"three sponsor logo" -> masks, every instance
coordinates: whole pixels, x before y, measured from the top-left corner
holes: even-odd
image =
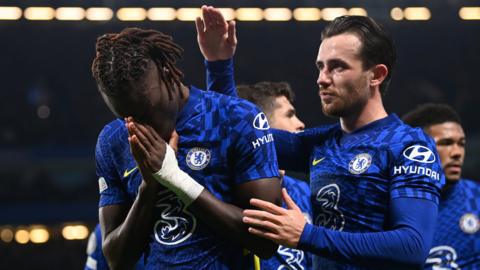
[[[428,257],[426,261],[426,265],[430,266],[434,270],[441,270],[445,269],[460,270],[460,268],[456,262],[457,256],[456,250],[449,246],[438,246],[431,249]]]
[[[320,209],[321,209],[315,219],[315,225],[318,225],[334,230],[342,231],[344,227],[345,223],[345,219],[343,214],[338,208],[340,197],[340,187],[336,184],[330,184],[323,187],[317,192],[316,199],[316,203],[320,205]]]

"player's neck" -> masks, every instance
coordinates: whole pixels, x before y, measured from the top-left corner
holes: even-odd
[[[350,133],[370,123],[386,117],[388,116],[382,103],[381,100],[373,100],[371,99],[361,110],[348,116],[340,118],[341,127],[346,133]]]
[[[181,112],[184,106],[187,102],[189,98],[190,94],[190,89],[186,86],[182,84],[181,83],[179,91],[182,93],[182,97],[179,102],[179,112]]]

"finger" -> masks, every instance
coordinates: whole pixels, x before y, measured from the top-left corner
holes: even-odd
[[[247,224],[255,227],[274,232],[278,232],[278,225],[266,220],[254,219],[256,218],[243,217],[242,221]]]
[[[283,200],[284,200],[286,204],[288,209],[298,210],[301,211],[300,209],[295,203],[289,195],[286,189],[284,188],[282,188],[282,192]]]
[[[226,23],[225,19],[224,19],[223,15],[219,9],[216,9],[212,7],[212,11],[211,13],[214,20],[217,25],[225,25]]]
[[[206,6],[204,10],[202,7],[202,13],[204,21],[204,22],[206,29],[213,25],[213,20],[211,12],[211,8],[207,6]]]
[[[177,134],[175,130],[172,133],[171,138],[170,136],[169,144],[171,147],[175,152],[176,154],[178,151],[179,135]]]
[[[158,143],[162,144],[165,143],[164,139],[162,138],[152,126],[148,125],[142,125],[148,130],[148,134],[151,136],[149,137],[152,141],[152,144],[156,144]]]
[[[143,134],[139,128],[139,127],[138,123],[130,122],[128,125],[129,130],[131,130],[132,136],[135,135],[140,143],[148,150],[152,149],[152,145],[151,144],[144,134]]]
[[[286,209],[280,207],[272,203],[265,201],[257,199],[251,199],[250,202],[251,205],[256,207],[258,208],[274,214],[284,214],[286,211]]]
[[[130,147],[131,145],[132,154],[139,165],[143,165],[145,161],[149,154],[148,152],[138,139],[139,138],[135,135],[134,135],[130,137],[129,136]]]
[[[237,43],[236,30],[236,22],[232,20],[228,24],[228,35],[227,42],[230,44],[235,45]]]
[[[251,227],[248,228],[249,233],[250,233],[257,236],[268,239],[278,244],[279,237],[277,234],[259,229]]]
[[[205,31],[205,25],[203,20],[201,19],[203,18],[197,17],[195,21],[196,29],[197,29],[197,33],[199,36],[203,36],[203,35]]]
[[[156,135],[156,131],[150,126],[148,125],[144,125],[139,123],[135,123],[135,127],[139,129],[139,130],[148,140],[151,145],[155,145],[157,143],[158,139],[159,136],[154,136]]]
[[[280,218],[281,217],[265,211],[256,210],[249,209],[245,210],[243,212],[244,217],[255,219],[259,220],[273,222],[271,223],[277,224],[281,224]]]

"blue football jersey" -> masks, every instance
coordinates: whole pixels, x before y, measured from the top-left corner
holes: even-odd
[[[339,124],[308,130],[298,135],[307,143],[310,150],[305,156],[309,163],[310,183],[314,224],[334,230],[349,232],[380,232],[389,228],[389,202],[393,199],[402,197],[415,198],[430,200],[438,204],[440,190],[444,179],[434,141],[421,130],[412,128],[402,122],[396,115],[392,115],[373,122],[351,133],[343,132]],[[362,269],[347,263],[338,262],[314,255],[314,269]]]
[[[177,119],[176,130],[180,137],[177,156],[179,167],[207,189],[219,199],[225,202],[234,204],[233,191],[237,185],[262,178],[278,177],[278,168],[273,139],[265,115],[252,104],[243,100],[211,92],[207,93],[191,86],[189,98]],[[161,190],[158,195],[158,201],[153,215],[156,220],[152,229],[149,246],[145,256],[146,269],[247,269],[246,262],[251,264],[253,260],[245,260],[242,247],[214,231],[189,211],[175,194],[167,190]],[[96,151],[97,173],[99,178],[100,198],[99,207],[115,204],[130,204],[134,201],[142,179],[134,159],[129,150],[128,134],[124,121],[118,119],[110,123],[102,130],[97,143]]]
[[[312,261],[312,256],[310,253],[295,249],[285,247],[280,245],[278,248],[277,253],[273,255],[270,259],[265,260],[261,260],[261,269],[269,269],[278,270],[287,269],[296,270],[311,269]],[[312,213],[310,198],[310,190],[309,185],[305,182],[285,175],[282,182],[282,186],[287,189],[288,194],[302,211],[308,223],[312,223],[311,213]],[[286,208],[285,203],[282,207]]]
[[[480,269],[480,223],[479,219],[480,215],[480,183],[465,179],[461,179],[448,190],[443,193],[440,201],[439,212],[432,248],[426,262],[425,269]]]

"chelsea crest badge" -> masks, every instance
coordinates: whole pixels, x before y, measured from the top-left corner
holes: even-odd
[[[211,157],[211,153],[209,149],[196,147],[189,150],[186,156],[186,162],[189,167],[193,170],[200,170],[204,168],[209,164]]]

